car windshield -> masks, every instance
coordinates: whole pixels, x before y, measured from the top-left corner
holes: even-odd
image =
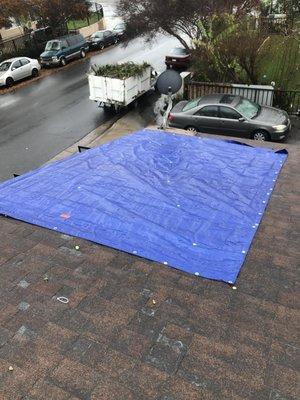
[[[193,108],[198,106],[199,100],[200,99],[198,99],[190,101],[184,106],[183,111],[187,111],[193,109]]]
[[[8,71],[11,65],[11,62],[2,62],[4,63],[0,64],[0,70],[1,72]]]
[[[45,49],[47,51],[53,51],[60,50],[60,42],[58,41],[49,41],[51,42],[47,42]]]
[[[175,55],[187,55],[188,53],[186,49],[182,48],[175,48],[171,50],[170,54]]]
[[[95,33],[90,37],[95,38],[102,38],[103,37],[103,33],[102,32],[99,32]]]
[[[124,30],[125,28],[125,24],[119,24],[115,26],[114,30]]]
[[[260,106],[254,102],[251,101],[247,99],[242,99],[235,108],[238,111],[243,115],[248,118],[251,119],[258,115],[258,114],[260,110]]]

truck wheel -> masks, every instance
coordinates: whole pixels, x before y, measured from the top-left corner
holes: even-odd
[[[14,83],[14,82],[13,78],[9,77],[6,79],[6,86],[8,87],[12,87]]]
[[[62,66],[66,66],[67,62],[66,58],[64,57],[63,56],[60,60],[60,65]]]

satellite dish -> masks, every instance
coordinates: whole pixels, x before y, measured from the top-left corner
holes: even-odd
[[[177,72],[173,70],[167,70],[160,75],[157,80],[156,87],[157,85],[157,90],[162,94],[168,95],[177,93],[180,89],[182,86],[182,79],[181,75]]]

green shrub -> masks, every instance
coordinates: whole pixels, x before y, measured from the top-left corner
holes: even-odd
[[[141,76],[144,72],[144,70],[151,66],[147,63],[140,64],[136,64],[132,62],[120,64],[108,64],[103,66],[99,66],[95,65],[91,67],[91,71],[94,75],[99,76],[106,77],[123,80],[135,76]]]

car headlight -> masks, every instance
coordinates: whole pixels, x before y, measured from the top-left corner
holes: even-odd
[[[273,126],[273,130],[274,129],[279,132],[285,131],[287,127],[286,125],[275,125],[277,126]]]

